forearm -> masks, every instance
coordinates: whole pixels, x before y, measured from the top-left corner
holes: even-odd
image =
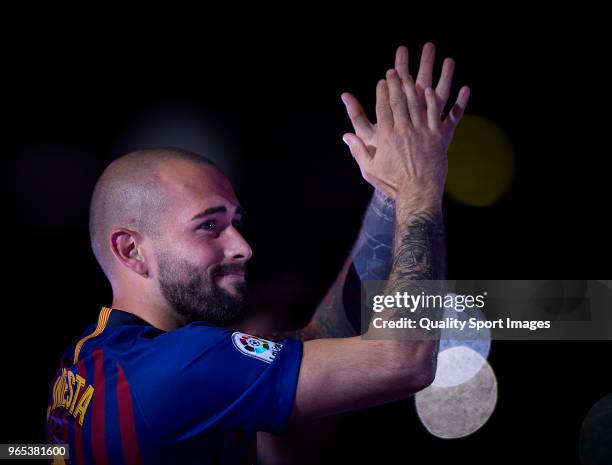
[[[390,271],[395,222],[395,202],[384,195],[381,191],[375,190],[363,220],[362,226],[357,240],[351,254],[357,274],[361,280],[386,280]]]
[[[394,295],[400,293],[418,294],[429,289],[423,281],[443,280],[445,267],[444,250],[444,229],[441,202],[430,203],[426,201],[417,203],[397,201],[397,224],[395,230],[392,265],[388,280],[383,291],[385,295]],[[391,365],[405,371],[408,382],[412,382],[412,379],[429,378],[434,374],[439,343],[435,334],[422,331],[418,329],[405,329],[403,334],[392,336],[383,329],[376,329],[372,325],[366,334],[368,338],[380,339],[388,341],[388,355]],[[396,316],[397,310],[388,308],[382,316],[383,319],[390,319]],[[409,314],[413,318],[420,318],[417,312]]]
[[[415,203],[398,201],[397,222],[395,232],[392,263],[387,288],[388,292],[395,292],[411,285],[411,281],[418,280],[437,280],[444,279],[445,270],[444,226],[441,202],[437,201],[430,202],[426,201]]]

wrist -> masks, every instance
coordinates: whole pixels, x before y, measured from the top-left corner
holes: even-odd
[[[396,201],[396,207],[398,215],[404,215],[422,212],[433,214],[438,214],[442,212],[442,194],[434,193],[429,193],[424,191],[416,192],[404,192],[400,191]]]

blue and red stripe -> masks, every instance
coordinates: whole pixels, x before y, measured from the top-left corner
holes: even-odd
[[[106,439],[105,397],[106,385],[106,377],[104,371],[104,356],[101,348],[93,351],[94,371],[94,392],[91,416],[92,427],[91,430],[91,442],[96,464],[104,465],[108,465],[108,461]]]
[[[129,383],[121,366],[117,363],[116,367],[117,371],[117,381],[116,385],[117,389],[118,410],[119,418],[119,427],[125,464],[142,464],[142,460],[139,447],[131,393]]]

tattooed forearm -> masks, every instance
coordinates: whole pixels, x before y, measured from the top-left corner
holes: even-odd
[[[444,234],[443,221],[441,209],[408,212],[398,212],[398,220],[395,231],[392,265],[390,274],[383,291],[387,296],[405,292],[417,295],[422,292],[428,292],[437,290],[437,283],[424,282],[443,280],[445,271],[444,246]],[[419,338],[428,339],[435,339],[439,336],[438,331],[421,331],[418,327],[401,333],[401,339],[414,340]],[[416,318],[421,316],[422,310],[411,309],[407,314],[405,308],[399,308],[385,313],[382,318],[391,319],[402,317]],[[379,330],[380,326],[371,326],[367,334],[376,338],[389,338],[390,332],[383,330]],[[434,309],[427,309],[426,315],[431,318],[439,318],[439,312]],[[437,351],[437,347],[432,347],[432,357]]]
[[[361,280],[383,280],[387,278],[391,264],[391,258],[395,220],[395,204],[393,200],[387,197],[381,192],[376,190],[364,217],[362,227],[352,253],[355,270]]]
[[[428,212],[421,212],[410,215],[406,225],[399,225],[395,239],[395,249],[392,264],[392,270],[389,281],[389,291],[394,292],[405,288],[408,281],[417,280],[439,280],[444,279],[445,271],[444,240],[444,232],[442,216],[441,212],[432,213]]]

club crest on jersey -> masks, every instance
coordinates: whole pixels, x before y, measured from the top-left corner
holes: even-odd
[[[234,332],[231,337],[234,345],[238,350],[244,354],[261,360],[270,364],[275,359],[283,344],[263,339],[247,334],[239,332]]]

